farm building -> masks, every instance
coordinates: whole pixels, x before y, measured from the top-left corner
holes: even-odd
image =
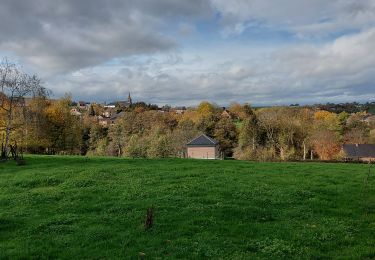
[[[187,145],[187,157],[189,158],[202,159],[219,159],[220,157],[220,152],[219,145],[218,141],[215,140],[211,138],[204,134],[203,134],[190,141]]]
[[[345,155],[345,160],[349,160],[351,161],[355,160],[362,161],[375,161],[375,144],[344,144],[343,147],[343,151]]]

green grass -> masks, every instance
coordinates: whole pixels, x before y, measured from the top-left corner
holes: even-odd
[[[375,173],[369,179],[367,189],[364,193],[364,179],[367,173],[368,165],[304,163],[260,163],[233,161],[165,160],[138,160],[107,158],[59,157],[33,156],[27,158],[27,166],[16,166],[14,162],[0,164],[0,259],[35,258],[92,259],[114,258],[137,259],[141,251],[147,259],[181,258],[198,259],[208,258],[217,259],[291,259],[328,258],[375,259]],[[145,231],[143,226],[147,208],[155,206],[155,223],[151,230]]]

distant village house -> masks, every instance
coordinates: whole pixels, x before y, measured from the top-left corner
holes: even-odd
[[[219,143],[215,139],[211,138],[204,134],[203,134],[190,141],[187,145],[187,157],[189,158],[202,159],[220,159],[220,154]]]
[[[375,144],[345,144],[343,145],[344,159],[347,161],[361,161],[370,162],[375,161]]]

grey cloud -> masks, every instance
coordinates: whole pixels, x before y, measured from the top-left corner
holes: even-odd
[[[194,55],[189,58],[172,58],[168,55],[159,56],[145,60],[134,58],[130,58],[118,69],[118,73],[107,73],[96,74],[88,70],[84,70],[81,77],[66,77],[64,89],[73,89],[77,85],[82,86],[79,90],[75,90],[76,96],[97,99],[98,96],[107,101],[121,97],[125,97],[128,91],[132,92],[137,99],[160,104],[168,103],[174,105],[193,105],[202,100],[207,100],[221,104],[226,105],[233,101],[248,102],[258,105],[265,104],[309,103],[314,102],[366,100],[375,100],[375,55],[370,55],[375,37],[375,29],[370,29],[354,35],[341,37],[334,41],[321,46],[307,45],[298,45],[275,50],[267,59],[242,59],[229,62],[220,57],[216,63],[211,63],[199,70],[187,70],[201,65],[201,60],[196,60]],[[93,96],[86,96],[89,92]]]
[[[119,0],[104,1],[100,0],[59,0],[55,1],[41,0],[2,0],[0,12],[0,50],[5,51],[11,51],[27,62],[39,66],[43,72],[50,71],[55,73],[72,71],[89,66],[94,66],[116,57],[122,57],[137,54],[145,54],[168,50],[176,46],[174,40],[162,33],[160,28],[167,26],[168,20],[177,17],[195,17],[207,15],[208,9],[208,2],[198,0],[186,1],[162,0],[158,1],[134,0],[123,1]]]
[[[222,21],[225,28],[224,30],[226,34],[233,33],[241,33],[255,21],[267,27],[275,27],[292,32],[301,37],[315,37],[321,35],[327,35],[350,29],[356,30],[375,25],[375,0],[349,0],[345,1],[335,0],[330,1],[322,0],[312,0],[308,1],[292,0],[282,0],[277,2],[270,0],[235,0],[231,1],[221,0],[211,0],[212,7],[222,14]]]
[[[235,101],[263,104],[315,102],[375,99],[375,57],[372,53],[375,40],[375,0],[351,0],[339,1],[313,0],[309,1],[291,0],[281,0],[277,2],[269,0],[191,0],[187,1],[167,0],[152,1],[148,0],[55,0],[0,0],[0,51],[11,51],[28,63],[38,66],[38,72],[47,80],[46,86],[52,88],[57,97],[71,91],[76,99],[107,101],[124,98],[130,90],[135,99],[159,104],[192,105],[204,99],[225,105]],[[201,29],[189,23],[205,17],[213,17],[214,11],[218,12],[223,31],[229,36],[232,32],[240,34],[256,26],[280,27],[302,37],[325,34],[338,33],[347,30],[353,30],[352,34],[323,44],[297,43],[274,47],[272,51],[252,46],[231,46],[230,41],[224,40],[216,51],[213,45],[200,47],[201,53],[177,48],[175,38]],[[173,26],[178,35],[167,36],[168,26]],[[264,55],[256,55],[258,51],[265,51]]]

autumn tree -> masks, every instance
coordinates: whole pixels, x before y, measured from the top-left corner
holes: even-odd
[[[124,152],[125,156],[135,158],[146,158],[147,156],[148,145],[147,142],[144,137],[139,136],[138,134],[135,134],[131,136],[127,144],[126,145],[125,150]]]
[[[238,159],[256,159],[256,149],[259,144],[259,141],[261,137],[261,131],[259,127],[257,118],[255,114],[254,114],[247,118],[243,121],[239,130],[238,139],[238,146],[235,148],[234,157]]]
[[[311,150],[312,148],[312,141],[311,136],[313,132],[313,113],[310,109],[306,108],[302,108],[299,112],[297,121],[298,133],[300,144],[302,147],[302,159],[306,161],[308,150],[312,151]],[[311,151],[310,158],[312,157],[312,153]]]
[[[126,142],[126,137],[123,133],[122,124],[119,123],[114,125],[109,128],[108,136],[110,140],[110,148],[112,148],[112,150],[111,154],[119,157],[122,156],[124,147]]]
[[[72,115],[70,111],[71,97],[66,95],[65,97],[51,103],[46,112],[49,126],[49,136],[50,136],[52,145],[51,150],[52,153],[58,152],[62,153],[75,154],[79,154],[81,149],[82,135],[81,121],[79,117]]]
[[[36,153],[44,153],[46,149],[52,145],[51,140],[49,137],[49,131],[50,127],[46,112],[50,104],[48,100],[48,93],[40,92],[30,100],[26,114],[24,129],[25,133],[25,139],[24,146],[26,151]]]
[[[317,128],[322,128],[337,132],[338,134],[341,130],[341,126],[339,118],[339,116],[335,113],[322,110],[321,110],[314,113],[314,126]]]
[[[147,156],[150,158],[167,158],[171,156],[171,144],[172,140],[170,140],[166,134],[158,134],[157,131],[154,134],[148,137],[149,142],[149,146],[147,152]]]
[[[235,125],[231,119],[224,117],[222,117],[216,124],[214,130],[214,135],[215,139],[219,142],[221,151],[223,152],[225,156],[232,156],[233,150],[233,148],[237,145],[237,141],[238,137],[237,134],[237,129]]]
[[[15,122],[17,112],[19,116],[23,116],[26,108],[25,105],[25,97],[33,95],[42,89],[40,80],[37,76],[33,75],[32,76],[25,73],[15,64],[10,62],[5,58],[0,64],[0,109],[4,115],[3,124],[0,126],[3,130],[5,136],[3,142],[3,146],[1,154],[3,158],[7,158],[9,154],[9,149],[11,137],[15,130],[21,128],[24,121],[18,117],[17,125]]]
[[[204,101],[200,103],[197,108],[197,112],[202,116],[207,117],[212,116],[215,112],[215,106],[212,104],[206,101]]]
[[[88,154],[91,155],[106,155],[106,152],[108,140],[108,129],[106,128],[101,127],[98,123],[93,123],[90,128],[89,133],[89,149]]]
[[[179,122],[177,128],[171,132],[168,136],[169,140],[173,140],[170,145],[171,149],[171,154],[178,157],[183,157],[186,149],[186,144],[199,134],[200,131],[197,129],[193,121],[188,120],[184,120]]]
[[[254,113],[249,104],[246,104],[242,105],[238,103],[232,103],[229,108],[230,113],[235,116],[235,118],[242,121],[250,117],[250,116],[254,114]]]
[[[314,149],[317,154],[321,160],[330,160],[334,159],[337,154],[339,153],[340,149],[339,137],[337,132],[327,129],[317,129],[313,135],[313,137],[312,137]]]

